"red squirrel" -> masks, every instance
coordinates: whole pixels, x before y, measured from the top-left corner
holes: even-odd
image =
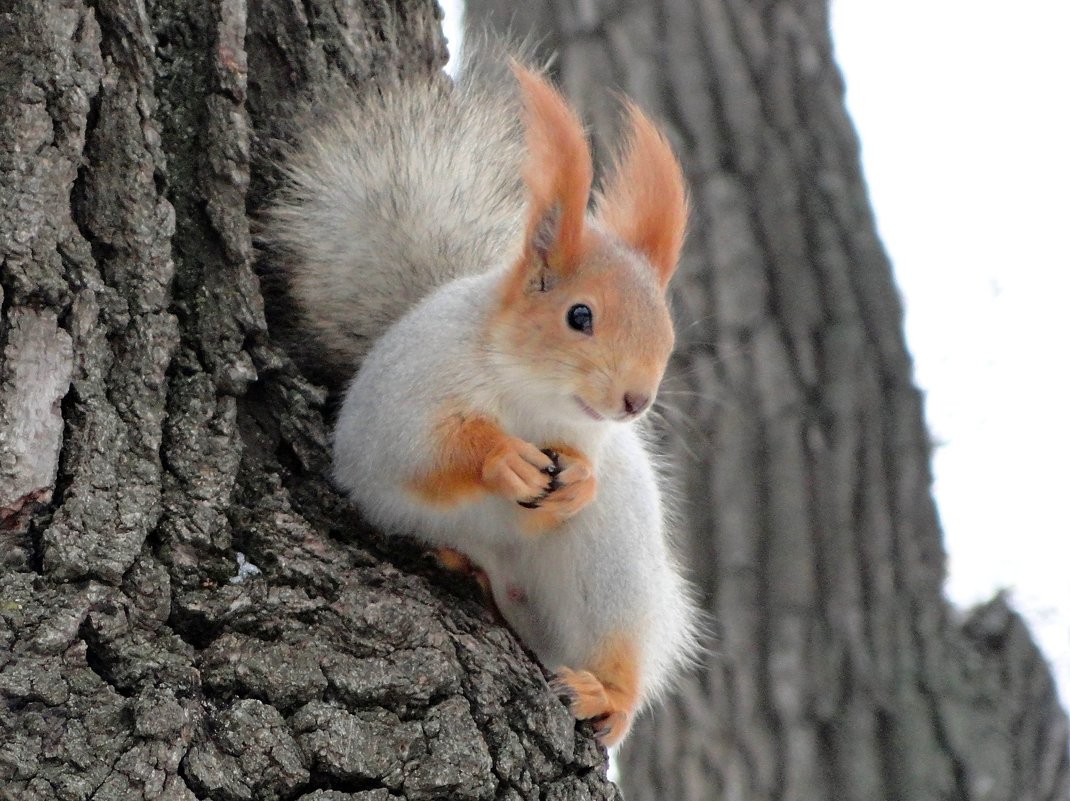
[[[610,747],[624,738],[637,712],[666,688],[695,651],[697,612],[670,549],[657,463],[640,421],[655,399],[675,340],[666,295],[684,240],[689,205],[682,170],[665,137],[637,105],[625,102],[625,135],[608,177],[592,196],[592,159],[579,117],[562,96],[541,73],[512,61],[511,75],[491,80],[477,69],[452,86],[438,78],[412,80],[341,107],[329,123],[309,130],[284,167],[289,180],[270,214],[269,237],[290,255],[289,286],[310,331],[337,370],[354,371],[333,432],[333,477],[370,521],[389,534],[412,535],[455,556],[453,565],[480,570],[501,614],[551,671],[578,719],[594,718],[600,742]]]

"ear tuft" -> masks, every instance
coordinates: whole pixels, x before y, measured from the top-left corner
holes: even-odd
[[[524,103],[528,158],[524,178],[531,194],[524,253],[524,262],[530,262],[533,256],[540,255],[551,270],[562,275],[571,271],[579,261],[583,247],[586,213],[590,192],[593,169],[590,153],[580,120],[559,92],[541,75],[514,62],[512,69],[520,84]]]
[[[675,271],[684,239],[689,207],[683,171],[668,142],[652,121],[633,102],[625,101],[628,133],[616,156],[611,174],[599,194],[596,204],[596,217],[627,244],[647,257],[657,273],[661,286],[666,286]]]

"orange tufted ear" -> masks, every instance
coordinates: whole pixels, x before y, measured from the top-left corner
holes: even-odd
[[[625,101],[628,133],[615,158],[612,172],[599,193],[595,214],[598,220],[630,246],[647,257],[657,273],[661,286],[666,286],[675,271],[683,243],[689,208],[686,186],[682,169],[667,140],[650,119],[633,102]]]
[[[591,156],[581,122],[564,98],[543,76],[514,62],[512,69],[520,84],[524,103],[528,159],[524,177],[531,194],[523,259],[524,264],[543,264],[554,273],[563,276],[571,272],[580,261],[584,247],[586,213],[593,173]]]

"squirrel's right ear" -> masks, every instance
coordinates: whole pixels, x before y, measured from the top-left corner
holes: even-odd
[[[541,276],[527,275],[528,280],[543,280],[566,276],[579,264],[586,246],[586,214],[593,174],[592,160],[581,122],[560,93],[541,75],[514,62],[512,68],[520,84],[524,104],[528,157],[524,177],[531,195],[521,270],[536,269],[545,274]]]

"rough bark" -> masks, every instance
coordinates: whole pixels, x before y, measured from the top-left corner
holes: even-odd
[[[325,481],[328,396],[301,376],[267,327],[249,224],[273,180],[270,163],[294,110],[339,87],[441,67],[445,54],[434,3],[330,0],[18,0],[0,5],[0,472],[0,698],[0,799],[35,799],[611,799],[619,796],[605,777],[604,756],[548,689],[542,673],[507,631],[493,624],[470,587],[442,577],[416,549],[385,548]]]
[[[1050,674],[1021,620],[998,598],[961,621],[941,596],[945,557],[930,491],[930,446],[902,332],[902,309],[866,197],[855,133],[845,111],[842,80],[834,64],[825,1],[661,0],[622,3],[557,1],[519,6],[499,0],[469,0],[469,19],[531,33],[560,54],[554,70],[585,111],[600,142],[616,126],[617,102],[605,89],[621,89],[663,119],[685,162],[695,201],[690,240],[675,288],[680,346],[666,392],[667,444],[682,475],[685,556],[719,634],[706,663],[654,717],[644,720],[621,754],[624,791],[635,799],[780,799],[1013,801],[1070,798],[1066,716],[1058,706]]]

